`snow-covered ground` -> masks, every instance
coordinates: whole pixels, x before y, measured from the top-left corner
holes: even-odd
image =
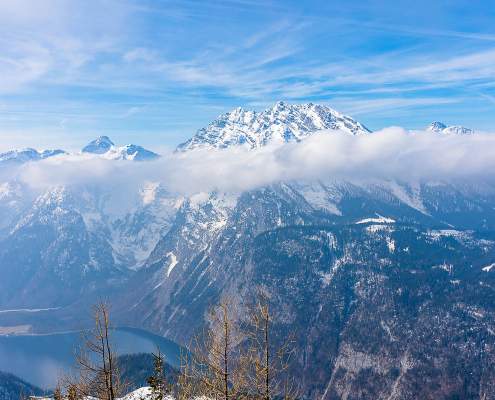
[[[375,214],[378,216],[375,218],[367,218],[356,222],[356,224],[365,224],[369,223],[382,224],[392,224],[396,221],[390,218],[384,217],[378,214]]]
[[[150,398],[150,393],[151,395],[150,388],[148,387],[144,387],[136,390],[132,392],[121,398],[121,400],[146,400]],[[53,398],[51,397],[31,397],[31,399],[42,400],[53,400]],[[85,399],[88,400],[92,400],[95,398],[91,397],[89,397]],[[167,396],[166,400],[171,400],[172,398]]]
[[[151,397],[151,387],[142,387],[130,393],[119,399],[120,400],[149,400]],[[29,399],[36,400],[53,400],[53,397],[41,397],[33,396]],[[207,398],[202,396],[203,397],[197,397],[193,400],[208,400]],[[175,400],[170,396],[166,396],[163,400]],[[92,397],[88,397],[84,400],[97,400]]]

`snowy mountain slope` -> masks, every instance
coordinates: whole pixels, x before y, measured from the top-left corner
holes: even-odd
[[[46,191],[37,198],[32,206],[25,211],[17,223],[0,242],[0,262],[2,275],[0,301],[4,305],[30,304],[28,306],[56,306],[68,304],[76,300],[84,292],[89,295],[99,287],[108,286],[108,281],[122,278],[124,274],[118,267],[113,259],[111,247],[108,240],[108,231],[102,222],[98,222],[98,213],[86,196],[82,196],[63,186]]]
[[[148,183],[132,198],[126,200],[130,205],[120,213],[115,214],[112,209],[112,201],[121,201],[114,188],[86,186],[60,186],[47,189],[37,194],[14,182],[0,184],[0,214],[2,218],[0,226],[0,304],[15,307],[20,304],[55,306],[65,305],[77,300],[80,293],[84,292],[88,297],[95,296],[100,288],[109,288],[118,285],[144,263],[161,237],[166,233],[175,217],[182,200],[175,195],[169,193],[157,184]],[[126,192],[126,197],[132,196]]]
[[[199,130],[193,138],[178,146],[179,152],[199,148],[224,148],[234,145],[245,145],[252,149],[261,147],[272,141],[280,143],[298,141],[315,132],[326,129],[338,129],[353,135],[370,133],[368,129],[358,122],[326,106],[309,103],[310,104],[293,105],[278,101],[273,107],[261,112],[249,111],[238,108],[226,114],[220,116],[206,127]]]
[[[184,200],[181,196],[170,193],[160,184],[148,182],[141,188],[137,202],[131,211],[110,221],[111,241],[114,257],[118,264],[124,265],[134,270],[142,266],[151,254],[160,238],[164,236],[172,224]]]
[[[159,185],[151,183],[142,188],[134,207],[124,214],[116,217],[106,211],[108,201],[106,193],[94,192],[92,188],[53,188],[41,194],[31,207],[21,202],[22,208],[12,210],[11,222],[0,238],[0,262],[4,279],[0,284],[2,303],[28,307],[43,299],[43,305],[49,307],[65,304],[88,285],[92,286],[98,281],[130,279],[134,271],[144,269],[147,276],[156,265],[161,267],[153,278],[135,278],[143,296],[160,296],[162,301],[168,297],[170,288],[176,284],[175,279],[185,273],[183,267],[210,250],[217,239],[226,229],[239,230],[238,222],[228,222],[239,206],[239,195],[219,193],[202,193],[186,198],[170,193]],[[252,215],[250,224],[258,228],[248,235],[256,235],[266,230],[301,224],[352,223],[382,215],[402,223],[419,223],[446,228],[471,229],[495,229],[494,197],[490,194],[473,193],[473,189],[447,186],[423,186],[419,188],[387,183],[369,185],[347,182],[320,182],[314,183],[294,182],[274,186],[253,193],[250,202],[253,210],[259,209],[260,203],[272,202],[269,211],[265,208]],[[69,291],[55,290],[47,281],[49,276],[56,277],[54,282],[72,281]],[[147,290],[142,291],[142,279],[149,281]]]
[[[239,197],[226,198],[217,194],[208,195],[185,201],[168,231],[160,240],[136,280],[136,284],[142,287],[144,281],[150,290],[146,292],[129,289],[130,292],[139,294],[138,298],[126,295],[125,309],[132,308],[136,310],[136,315],[142,315],[152,329],[159,330],[168,335],[173,333],[168,328],[172,320],[177,328],[180,324],[180,319],[167,319],[185,316],[184,329],[191,323],[191,301],[185,299],[192,295],[193,303],[207,298],[216,283],[221,285],[235,278],[229,273],[228,264],[234,268],[245,256],[243,252],[248,251],[250,240],[264,232],[285,228],[289,226],[320,226],[340,224],[372,223],[377,235],[385,234],[378,221],[396,221],[398,225],[420,224],[425,226],[450,228],[448,221],[456,222],[459,229],[493,229],[495,224],[485,222],[481,216],[493,216],[495,222],[495,213],[480,199],[467,198],[450,188],[437,188],[437,192],[428,187],[413,188],[401,186],[399,199],[395,194],[399,191],[396,184],[392,186],[367,186],[348,183],[320,183],[306,184],[298,182],[271,186],[243,194]],[[452,199],[452,209],[439,207],[438,199],[445,190]],[[424,203],[420,208],[411,198],[404,200],[407,192],[423,199]],[[235,243],[243,243],[237,252],[232,249]],[[218,246],[225,246],[220,257]],[[150,308],[150,303],[159,308],[154,311]],[[177,292],[184,295],[184,304]],[[207,278],[213,272],[219,276]],[[217,258],[215,262],[207,261],[212,257]],[[174,302],[169,299],[175,291]],[[170,313],[164,312],[162,307],[168,308]],[[489,204],[495,204],[493,196]],[[476,220],[478,225],[471,225]]]
[[[467,135],[475,133],[472,129],[457,125],[453,126],[448,126],[441,122],[435,121],[430,124],[426,129],[428,131],[444,134],[458,134]]]
[[[16,224],[22,213],[33,201],[33,194],[22,184],[16,181],[11,181],[9,182],[0,183],[0,239]]]
[[[267,288],[273,302],[275,332],[294,332],[297,338],[297,354],[298,376],[308,398],[320,398],[332,380],[330,387],[336,394],[324,398],[341,398],[344,393],[356,393],[364,384],[370,391],[370,398],[386,398],[395,381],[393,370],[406,352],[416,368],[403,377],[402,398],[414,398],[410,387],[422,387],[425,393],[451,394],[461,390],[455,383],[463,373],[448,368],[451,362],[465,362],[465,369],[477,375],[476,379],[495,391],[487,375],[479,378],[479,368],[491,374],[477,359],[483,348],[476,341],[476,334],[468,338],[470,346],[454,354],[437,341],[441,338],[456,344],[465,324],[470,324],[485,337],[495,324],[495,305],[491,299],[493,275],[486,275],[484,268],[494,260],[495,236],[465,229],[453,230],[434,216],[423,214],[381,191],[369,189],[370,197],[361,187],[348,184],[328,200],[336,203],[341,215],[329,212],[319,203],[310,204],[302,194],[309,191],[290,184],[280,184],[244,193],[229,204],[222,216],[217,213],[226,204],[206,196],[192,208],[186,203],[166,235],[160,240],[151,256],[119,303],[119,316],[125,323],[138,324],[185,343],[202,325],[209,306],[225,294],[250,301],[259,285]],[[449,387],[438,389],[424,381],[420,371],[441,375]],[[475,323],[463,311],[475,310],[487,317]],[[358,363],[363,358],[372,360],[372,365]],[[335,190],[322,184],[327,194]]]

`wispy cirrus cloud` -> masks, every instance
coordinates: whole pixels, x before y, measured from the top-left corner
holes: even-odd
[[[170,144],[178,137],[185,139],[220,113],[236,106],[254,105],[260,107],[278,100],[323,102],[360,117],[363,123],[375,128],[398,123],[416,127],[436,118],[488,129],[493,123],[494,69],[495,53],[491,40],[495,35],[481,8],[471,3],[461,28],[456,22],[460,16],[457,6],[431,5],[430,14],[419,20],[404,14],[395,2],[380,1],[379,10],[363,3],[324,4],[315,2],[311,8],[295,2],[243,0],[200,2],[196,0],[160,2],[149,0],[42,0],[38,2],[6,0],[0,3],[0,92],[4,105],[0,112],[0,136],[23,129],[27,132],[63,130],[88,139],[98,133],[124,135],[132,129],[134,136],[149,135],[157,142],[170,133]],[[401,110],[401,121],[393,121],[393,111]],[[442,13],[442,19],[435,18],[435,13]]]
[[[65,0],[42,0],[35,2],[24,0],[5,0],[0,3],[0,47],[2,54],[0,58],[0,93],[10,93],[18,91],[32,91],[36,85],[47,84],[55,76],[59,79],[77,79],[79,71],[93,61],[101,54],[111,50],[115,45],[116,35],[119,31],[114,24],[103,19],[100,13],[113,8],[118,4],[112,1],[95,0],[90,4]],[[123,12],[114,12],[115,21],[125,18]]]
[[[357,116],[380,112],[393,113],[400,109],[407,109],[411,107],[427,107],[437,105],[461,103],[465,99],[461,98],[444,97],[404,98],[385,98],[366,100],[358,100],[351,98],[340,98],[335,104],[340,108],[345,109],[350,113]]]

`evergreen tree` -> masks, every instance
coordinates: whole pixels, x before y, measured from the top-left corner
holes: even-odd
[[[164,400],[165,396],[170,393],[169,392],[164,374],[164,359],[159,349],[158,348],[157,354],[153,353],[153,358],[154,370],[153,375],[148,378],[148,383],[151,389],[151,400]]]

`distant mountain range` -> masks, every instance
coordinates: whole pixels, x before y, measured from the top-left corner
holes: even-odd
[[[235,146],[245,146],[251,149],[257,149],[271,143],[281,143],[298,142],[320,131],[327,130],[337,130],[352,135],[360,135],[372,133],[369,129],[349,116],[344,115],[327,106],[310,103],[308,104],[295,105],[279,102],[272,107],[261,112],[248,111],[241,108],[237,108],[225,114],[221,115],[206,127],[198,130],[193,137],[177,147],[177,151],[186,151],[196,149],[220,149]],[[117,147],[108,136],[100,136],[83,147],[80,154],[86,154],[97,155],[107,159],[145,161],[157,159],[159,155],[138,145],[132,144]],[[60,155],[69,155],[70,153],[60,149],[39,151],[31,148],[27,148],[0,153],[0,165],[24,163],[30,161],[37,161]],[[441,122],[436,121],[426,127],[426,131],[445,134],[473,134],[474,130],[461,126],[448,126]]]
[[[45,150],[41,152],[31,148],[26,148],[28,149],[14,150],[3,153],[0,153],[0,165],[24,163],[30,161],[37,161],[49,158],[55,156],[65,154],[67,153],[62,150]]]
[[[160,182],[145,182],[133,199],[116,198],[99,186],[57,186],[35,194],[17,180],[0,183],[0,309],[57,308],[46,312],[0,312],[0,326],[27,326],[37,332],[74,326],[85,308],[100,296],[110,296],[118,323],[147,328],[184,344],[205,324],[208,307],[224,295],[235,295],[239,302],[250,301],[260,286],[269,291],[273,305],[276,338],[292,332],[296,337],[294,366],[303,394],[314,399],[366,398],[401,399],[430,398],[495,398],[495,187],[480,183],[338,180],[330,176],[321,180],[280,182],[241,193],[197,193],[187,196],[172,192]],[[325,106],[312,104],[292,105],[280,102],[260,113],[238,109],[221,116],[178,147],[177,152],[206,151],[242,146],[254,151],[271,143],[297,143],[318,132],[337,129],[349,135],[373,135],[364,125]],[[80,154],[119,160],[153,160],[159,156],[138,146],[117,147],[108,137],[100,137],[86,146]],[[466,128],[452,127],[436,122],[427,129],[433,134],[477,134]],[[109,211],[111,203],[132,202],[126,213],[118,215]]]
[[[104,158],[116,160],[124,160],[145,161],[157,159],[159,155],[140,146],[131,144],[123,146],[117,146],[106,136],[101,136],[91,142],[82,149],[80,154],[98,155]],[[56,156],[70,156],[70,153],[60,149],[39,151],[31,148],[14,150],[3,153],[0,153],[0,166],[12,165],[16,165],[28,162],[44,160]]]

